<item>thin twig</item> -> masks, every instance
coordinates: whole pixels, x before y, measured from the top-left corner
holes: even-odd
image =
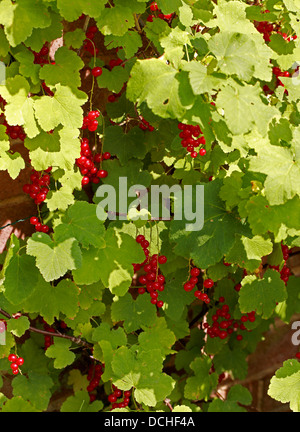
[[[29,331],[47,336],[62,338],[70,340],[75,343],[79,345],[82,345],[89,348],[92,348],[92,345],[82,340],[82,339],[71,336],[56,332],[50,332],[43,330],[30,326],[27,331]],[[10,314],[0,308],[0,313],[4,316],[9,319],[14,318]]]

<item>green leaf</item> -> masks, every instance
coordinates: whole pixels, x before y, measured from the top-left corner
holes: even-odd
[[[120,327],[117,329],[110,329],[110,327],[108,323],[102,323],[102,324],[94,329],[92,337],[95,342],[107,341],[111,344],[113,349],[117,349],[119,347],[127,344],[127,338],[125,333],[124,330]]]
[[[49,9],[48,12],[51,20],[48,26],[44,28],[34,28],[31,34],[24,43],[26,46],[37,52],[39,52],[45,43],[60,38],[62,35],[63,26],[62,28],[61,18],[60,14],[54,12]]]
[[[35,118],[33,106],[34,106],[34,102],[32,98],[28,96],[30,89],[28,82],[25,78],[17,74],[14,78],[8,78],[6,81],[6,86],[0,86],[0,95],[6,100],[7,104],[5,107],[5,115],[7,122],[11,125],[18,125],[23,126],[25,132],[29,138],[35,137],[39,132]]]
[[[296,277],[291,277],[287,284],[287,299],[283,302],[278,304],[276,308],[276,313],[279,315],[280,319],[288,324],[290,323],[293,315],[296,314],[300,307],[300,299],[298,281]]]
[[[105,139],[107,144],[105,146],[112,154],[117,156],[120,161],[121,165],[126,165],[130,159],[134,157],[138,159],[144,159],[147,152],[146,146],[144,144],[144,134],[142,130],[138,128],[134,128],[130,130],[128,134],[124,134],[121,128],[117,126],[113,126],[106,129],[105,134]]]
[[[120,234],[118,237],[113,229],[108,229],[104,236],[105,244],[105,248],[98,249],[91,247],[88,252],[83,251],[83,259],[81,268],[73,272],[75,280],[78,284],[90,284],[96,282],[101,279],[103,283],[113,294],[121,296],[125,295],[131,285],[133,276],[133,263],[144,261],[143,251],[133,238],[126,234]]]
[[[71,31],[64,34],[64,40],[65,44],[67,47],[71,47],[75,49],[79,49],[83,44],[83,43],[86,38],[86,36],[82,28],[77,28],[73,31]]]
[[[131,72],[131,78],[128,83],[127,90],[127,97],[133,102],[137,102],[139,105],[143,102],[147,102],[148,107],[157,115],[164,118],[176,118],[180,119],[185,113],[185,107],[183,106],[179,96],[179,82],[176,78],[177,72],[171,65],[167,65],[162,59],[149,59],[147,60],[137,60]],[[155,77],[155,87],[153,84],[153,77]]]
[[[36,264],[44,278],[47,282],[55,280],[65,275],[68,270],[73,270],[80,267],[81,263],[81,252],[77,242],[74,238],[70,238],[61,243],[55,244],[48,235],[41,233],[36,233],[28,240],[27,247],[27,253],[36,258]]]
[[[92,17],[98,17],[104,9],[107,0],[97,0],[97,2],[90,0],[77,0],[75,4],[72,0],[58,0],[57,3],[58,8],[62,16],[68,21],[74,21],[78,19],[83,13]]]
[[[160,350],[163,356],[171,353],[171,348],[174,344],[176,340],[174,333],[168,329],[167,324],[165,318],[161,317],[162,318],[157,318],[156,322],[150,327],[146,328],[144,332],[139,335],[139,343],[142,349],[146,351],[150,351],[154,349]]]
[[[22,156],[17,152],[12,154],[8,152],[0,152],[0,170],[7,170],[8,173],[13,180],[14,180],[19,176],[21,169],[22,171],[25,167],[25,162]]]
[[[99,77],[97,79],[98,86],[101,88],[106,88],[110,91],[114,92],[115,93],[119,93],[122,89],[124,85],[124,83],[128,80],[129,76],[129,71],[121,66],[116,66],[118,67],[114,67],[110,72],[108,69],[104,68],[102,70],[102,75]]]
[[[49,376],[38,373],[33,371],[28,373],[28,376],[23,375],[19,375],[14,379],[12,383],[14,396],[19,396],[31,403],[39,410],[43,411],[47,409],[52,394],[50,390],[53,386],[53,380]]]
[[[155,308],[148,300],[146,296],[138,296],[135,301],[130,294],[126,294],[125,296],[121,297],[116,301],[112,304],[111,311],[111,315],[113,322],[117,323],[118,322],[123,321],[123,326],[127,333],[130,333],[140,329],[143,326],[151,327],[155,322],[156,318],[156,313]]]
[[[219,195],[221,184],[218,180],[205,185],[204,194],[205,198],[204,207],[204,227],[199,231],[186,231],[186,221],[171,221],[170,239],[177,244],[174,249],[175,253],[186,258],[192,258],[195,264],[201,268],[206,268],[219,262],[228,252],[234,244],[236,233],[244,234],[245,230],[234,214],[227,213],[224,202],[220,200]]]
[[[45,65],[41,68],[40,75],[40,79],[44,80],[48,86],[54,86],[58,84],[72,88],[76,88],[80,87],[81,83],[81,77],[79,71],[83,68],[84,64],[78,55],[73,51],[63,46],[56,51],[55,56],[55,64]],[[73,78],[70,81],[70,75]]]
[[[29,319],[24,316],[22,316],[17,319],[11,318],[7,323],[7,331],[9,331],[15,335],[15,336],[19,337],[23,336],[25,332],[29,329],[30,325]]]
[[[77,201],[74,205],[70,206],[66,214],[62,219],[62,223],[55,228],[55,239],[60,242],[64,241],[70,238],[74,238],[85,247],[92,245],[99,248],[106,246],[103,238],[104,234],[104,230],[103,221],[99,220],[96,213],[97,207],[95,204],[90,204],[83,201]]]
[[[255,310],[262,318],[267,319],[271,317],[275,309],[277,303],[284,301],[287,297],[286,289],[284,284],[279,275],[276,271],[269,269],[264,275],[263,279],[258,279],[254,276],[249,276],[243,279],[242,284],[242,288],[240,292],[239,303],[241,311],[244,313],[250,312]]]
[[[142,47],[142,41],[141,37],[137,32],[133,31],[128,31],[122,36],[109,35],[105,36],[105,44],[109,49],[114,48],[121,47],[124,49],[125,57],[128,59],[134,56],[140,47]]]
[[[250,85],[246,85],[242,86],[229,79],[226,83],[226,85],[219,93],[216,100],[216,106],[224,110],[224,115],[227,125],[233,134],[240,135],[248,132],[255,126],[262,135],[266,134],[268,129],[268,125],[271,120],[277,113],[277,109],[263,103],[260,97],[261,89],[258,83],[254,86]],[[259,112],[260,116],[257,116],[257,112]]]
[[[0,408],[1,412],[9,412],[14,413],[19,412],[17,413],[24,412],[37,412],[42,411],[37,409],[33,406],[33,405],[25,400],[21,397],[17,396],[7,400],[1,409]]]
[[[77,391],[74,396],[69,396],[64,402],[61,407],[61,412],[97,412],[101,411],[103,407],[103,403],[100,401],[95,401],[90,404],[90,397],[87,391]]]
[[[257,149],[257,156],[252,157],[250,161],[250,170],[268,175],[264,185],[267,199],[271,205],[277,205],[284,204],[286,200],[291,199],[296,195],[300,196],[300,170],[299,155],[296,154],[294,150],[271,145],[267,145]]]
[[[54,286],[46,282],[40,277],[40,281],[36,290],[27,301],[24,306],[27,311],[32,313],[36,312],[41,314],[47,323],[52,324],[55,318],[59,320],[60,314],[64,314],[71,319],[74,318],[78,310],[78,304],[79,294],[78,289],[74,283],[70,280],[63,280]]]
[[[246,406],[251,404],[252,398],[251,394],[248,389],[240,385],[235,385],[228,391],[227,400],[223,401],[217,398],[213,400],[213,402],[209,405],[208,412],[248,412],[245,408],[240,406],[239,403]]]
[[[3,24],[7,39],[12,46],[16,46],[27,39],[31,35],[33,28],[44,28],[49,26],[51,22],[47,6],[40,0],[23,0],[17,3],[13,3],[9,0],[3,0],[0,5],[0,23]]]
[[[129,7],[125,7],[117,4],[115,7],[107,8],[102,12],[99,18],[97,18],[97,25],[102,34],[106,35],[123,36],[128,30],[130,28],[134,26],[134,19],[132,11]]]
[[[161,9],[163,14],[168,14],[176,12],[178,9],[182,4],[181,0],[157,0],[157,2],[159,9]]]
[[[33,293],[37,286],[39,275],[38,269],[36,267],[34,258],[27,255],[16,254],[10,261],[7,267],[5,274],[5,278],[4,285],[5,291],[4,293],[6,298],[13,304],[19,304],[25,300]]]
[[[271,379],[270,384],[268,391],[268,395],[280,402],[285,403],[290,403],[290,407],[292,411],[296,412],[300,412],[300,364],[295,360],[288,360],[283,363],[283,367],[278,370],[273,378]]]
[[[190,366],[194,372],[194,376],[190,377],[186,380],[186,384],[184,390],[184,394],[185,398],[196,401],[203,400],[207,401],[208,400],[213,389],[217,386],[218,380],[218,376],[215,372],[211,374],[209,373],[212,365],[212,363],[209,357],[199,357],[192,362]]]
[[[59,338],[55,338],[54,343],[54,344],[49,347],[46,351],[45,354],[47,357],[55,359],[54,362],[54,367],[57,369],[62,369],[69,365],[73,363],[75,359],[75,354],[69,350],[72,344],[72,342],[68,340]]]
[[[83,112],[81,106],[87,101],[87,96],[85,93],[77,91],[73,93],[72,90],[68,87],[57,84],[56,87],[56,91],[53,97],[47,96],[43,96],[35,101],[34,106],[35,114],[39,124],[44,131],[51,131],[61,124],[70,129],[79,129],[82,125]]]

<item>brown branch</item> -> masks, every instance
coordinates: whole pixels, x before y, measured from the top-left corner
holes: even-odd
[[[44,336],[48,336],[62,338],[67,339],[75,343],[76,344],[84,346],[88,348],[92,348],[92,345],[83,340],[82,339],[56,332],[50,332],[30,326],[28,329],[28,331],[44,335]],[[10,319],[14,318],[10,314],[0,308],[0,313],[4,316],[9,319]]]

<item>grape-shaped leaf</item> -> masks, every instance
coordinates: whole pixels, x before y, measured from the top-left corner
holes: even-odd
[[[8,399],[0,410],[2,412],[9,412],[14,413],[19,412],[17,413],[24,412],[39,412],[43,410],[39,410],[36,408],[30,403],[19,396],[15,396],[10,399]]]
[[[78,289],[72,281],[68,280],[63,280],[54,286],[46,282],[40,277],[37,289],[24,304],[25,310],[29,312],[37,312],[41,314],[48,324],[52,324],[55,318],[59,320],[60,314],[64,314],[71,319],[74,318],[78,310]]]
[[[268,395],[280,402],[285,403],[290,403],[290,407],[292,411],[296,412],[300,412],[300,363],[296,360],[288,360],[283,363],[283,367],[278,370],[275,375],[271,380],[270,385],[268,391]]]
[[[162,318],[157,318],[156,322],[150,327],[146,328],[144,332],[139,335],[139,342],[142,349],[146,351],[150,351],[153,349],[160,349],[163,356],[171,353],[171,348],[174,344],[176,340],[174,333],[168,329],[167,324],[165,318],[161,317]]]
[[[134,55],[142,45],[142,41],[141,37],[137,32],[133,31],[128,31],[122,36],[117,36],[109,35],[105,36],[105,45],[109,45],[109,48],[113,48],[122,47],[124,50],[126,58],[130,58],[134,56]]]
[[[33,109],[34,103],[33,99],[28,96],[30,88],[27,80],[20,75],[17,75],[13,78],[8,78],[6,81],[6,86],[0,86],[0,95],[6,100],[7,104],[5,107],[5,114],[7,122],[11,125],[18,125],[23,126],[26,133],[30,138],[35,137],[39,132],[35,118]]]
[[[69,270],[73,270],[81,266],[81,252],[77,242],[74,238],[70,238],[61,243],[55,244],[48,235],[41,233],[36,233],[28,240],[27,247],[27,254],[36,257],[36,264],[44,278],[48,282],[59,278],[64,275]]]
[[[46,131],[51,131],[61,124],[71,129],[79,129],[82,125],[83,112],[81,106],[86,102],[87,96],[86,94],[80,91],[73,91],[68,87],[57,84],[56,87],[56,91],[53,97],[47,96],[43,96],[35,101],[34,108],[37,119],[42,129]]]
[[[100,13],[104,10],[105,4],[108,2],[105,0],[97,0],[97,2],[90,0],[77,0],[74,4],[74,0],[58,0],[57,5],[62,16],[68,21],[74,21],[78,18],[83,14],[88,15],[92,17],[96,17],[100,15]]]
[[[268,175],[265,184],[265,191],[267,199],[271,205],[277,205],[284,204],[286,200],[291,199],[296,195],[300,196],[300,160],[294,149],[283,148],[278,146],[268,145],[257,149],[258,156],[252,157],[250,163],[250,170]]]
[[[286,289],[284,283],[280,278],[280,274],[273,270],[269,269],[264,275],[263,279],[258,279],[254,276],[249,276],[243,279],[242,284],[242,288],[240,292],[239,303],[241,311],[244,313],[255,311],[265,319],[267,319],[271,317],[275,309],[277,303],[284,301],[287,297]]]
[[[97,412],[101,411],[103,407],[103,403],[100,401],[95,401],[90,404],[90,397],[87,391],[77,391],[74,396],[69,396],[64,402],[61,407],[61,412]]]
[[[111,343],[113,349],[115,349],[121,346],[123,346],[127,344],[127,338],[125,333],[123,329],[120,327],[117,329],[110,329],[110,327],[108,323],[102,323],[102,324],[94,329],[93,330],[93,336],[92,334],[93,341],[99,342],[104,340],[105,341],[106,340]]]
[[[15,336],[19,337],[23,336],[25,332],[29,329],[30,325],[29,319],[24,316],[22,316],[17,319],[11,318],[7,323],[7,331],[9,331],[15,335]]]
[[[111,315],[113,322],[123,321],[124,328],[128,334],[129,333],[138,330],[144,326],[149,326],[153,325],[156,319],[156,313],[155,308],[148,300],[146,296],[138,296],[135,301],[130,294],[126,294],[126,295],[120,298],[112,304],[111,311]]]
[[[218,376],[215,372],[210,375],[210,371],[212,364],[210,357],[199,357],[192,362],[190,366],[194,372],[194,376],[188,378],[184,390],[184,394],[185,398],[192,400],[208,400],[213,389],[217,386],[218,380]]]
[[[132,11],[129,7],[125,7],[117,4],[115,7],[109,8],[104,9],[100,16],[96,21],[99,29],[104,35],[108,35],[123,36],[128,30],[130,28],[134,26],[134,19]]]
[[[104,232],[103,220],[99,220],[96,213],[97,206],[83,201],[78,201],[69,208],[62,220],[63,223],[59,225],[55,228],[55,239],[60,242],[61,242],[69,238],[76,238],[84,247],[88,247],[90,245],[100,248],[105,246],[105,242],[103,238]]]
[[[176,118],[180,119],[185,113],[185,107],[183,106],[179,96],[179,82],[176,78],[177,71],[170,65],[167,65],[163,60],[157,59],[150,59],[146,60],[138,60],[131,71],[131,78],[128,83],[127,92],[127,97],[133,102],[137,102],[139,105],[143,102],[147,102],[148,107],[157,115],[164,118]],[[155,77],[155,86],[153,86],[153,77]]]
[[[73,363],[75,359],[75,354],[69,350],[72,344],[70,340],[59,338],[55,338],[54,343],[46,350],[45,355],[50,358],[54,358],[54,367],[57,369],[62,369],[69,365]]]
[[[28,373],[28,376],[23,375],[19,375],[14,379],[12,383],[14,396],[21,396],[25,400],[31,403],[38,409],[43,411],[47,409],[51,395],[52,395],[50,390],[54,383],[50,377],[33,371]]]
[[[273,117],[278,113],[276,108],[263,103],[260,97],[261,89],[259,83],[254,86],[250,85],[240,85],[229,79],[226,84],[219,93],[216,102],[216,106],[224,110],[224,116],[228,127],[234,135],[241,135],[251,130],[255,125],[263,136],[267,133],[269,123]],[[257,112],[261,113],[258,117]]]
[[[72,88],[78,88],[81,84],[81,77],[79,71],[83,68],[84,64],[80,58],[74,51],[70,50],[66,47],[61,47],[56,51],[55,56],[55,65],[44,65],[40,72],[40,78],[45,81],[48,86],[54,86],[58,84]],[[70,75],[73,78],[70,81]]]
[[[27,37],[31,35],[33,28],[44,28],[49,26],[51,22],[47,6],[40,0],[23,0],[13,4],[10,0],[2,0],[0,7],[0,23],[4,25],[5,32],[10,45],[16,46],[27,39]]]
[[[248,389],[240,385],[235,385],[228,391],[227,400],[223,401],[217,398],[213,400],[213,402],[209,405],[208,412],[248,412],[245,408],[239,405],[240,404],[247,406],[251,404],[252,400],[251,394]]]
[[[19,304],[26,299],[33,293],[37,286],[39,277],[39,272],[35,265],[35,260],[31,256],[25,255],[16,254],[10,261],[6,269],[5,276],[4,285],[5,291],[4,293],[6,298],[13,304]]]

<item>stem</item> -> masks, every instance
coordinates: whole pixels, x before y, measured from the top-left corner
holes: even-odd
[[[82,345],[88,348],[92,348],[92,345],[82,340],[82,339],[67,335],[59,333],[54,333],[43,330],[30,326],[28,329],[29,331],[47,336],[56,337],[67,339],[79,345]],[[1,314],[6,317],[6,318],[11,319],[13,318],[10,314],[0,308],[0,314]]]

